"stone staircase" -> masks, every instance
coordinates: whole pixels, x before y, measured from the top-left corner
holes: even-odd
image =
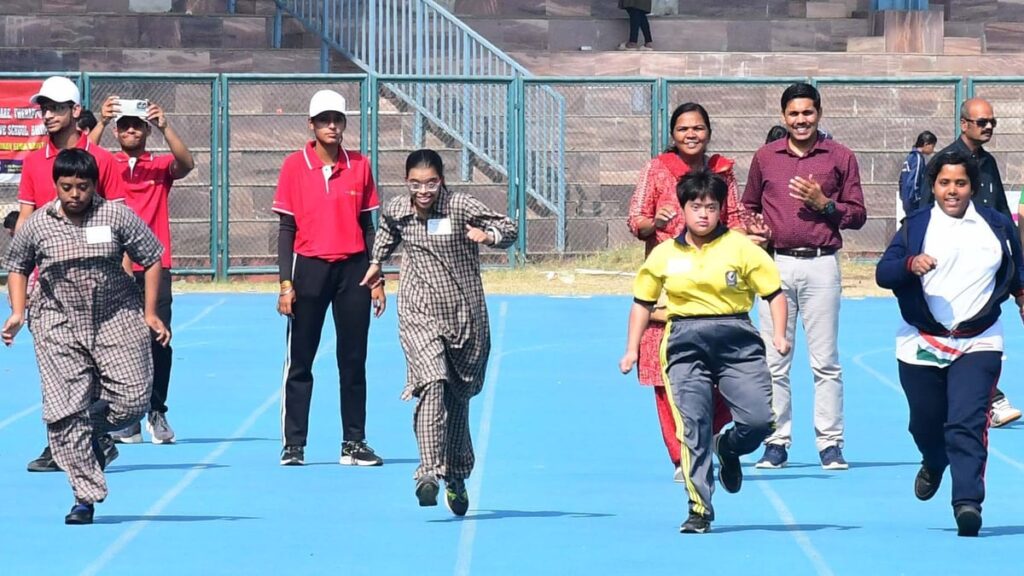
[[[271,0],[238,0],[236,14],[227,13],[227,0],[141,0],[4,0],[0,5],[0,70],[9,72],[50,71],[131,71],[172,73],[231,72],[272,73],[320,71],[319,39],[305,32],[297,22],[287,18],[283,21],[281,49],[272,48],[274,4]],[[351,63],[336,57],[332,62],[332,71],[354,71]],[[141,11],[151,7],[164,8],[163,12]]]

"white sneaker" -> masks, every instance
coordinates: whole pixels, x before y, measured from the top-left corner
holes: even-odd
[[[1004,397],[992,404],[992,427],[1001,427],[1017,420],[1021,418],[1022,414],[1021,410],[1016,408],[1011,405],[1008,399]]]
[[[685,478],[681,467],[676,467],[674,474],[674,482],[679,483],[685,483]]]

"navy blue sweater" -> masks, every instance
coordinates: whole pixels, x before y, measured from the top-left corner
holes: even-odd
[[[987,222],[1002,246],[1003,258],[995,279],[994,291],[989,301],[975,316],[961,323],[951,332],[935,319],[927,305],[921,279],[911,271],[911,263],[914,257],[921,254],[926,231],[931,217],[931,208],[923,208],[908,216],[884,253],[876,268],[876,283],[883,288],[891,289],[897,298],[902,315],[905,321],[925,334],[940,336],[953,336],[968,337],[982,333],[997,321],[1000,314],[1000,306],[1011,294],[1015,296],[1024,294],[1024,262],[1020,240],[1014,222],[996,210],[974,203],[975,208],[981,217]]]

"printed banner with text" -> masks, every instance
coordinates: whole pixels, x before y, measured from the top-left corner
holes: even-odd
[[[45,143],[46,131],[38,107],[30,103],[30,98],[40,90],[42,82],[38,80],[0,80],[0,183],[16,183],[20,180],[23,160],[29,153],[42,147]]]

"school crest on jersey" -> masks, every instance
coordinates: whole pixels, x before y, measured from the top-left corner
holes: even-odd
[[[738,277],[737,272],[733,270],[730,270],[725,273],[725,277],[726,285],[730,287],[736,287],[738,284]]]

